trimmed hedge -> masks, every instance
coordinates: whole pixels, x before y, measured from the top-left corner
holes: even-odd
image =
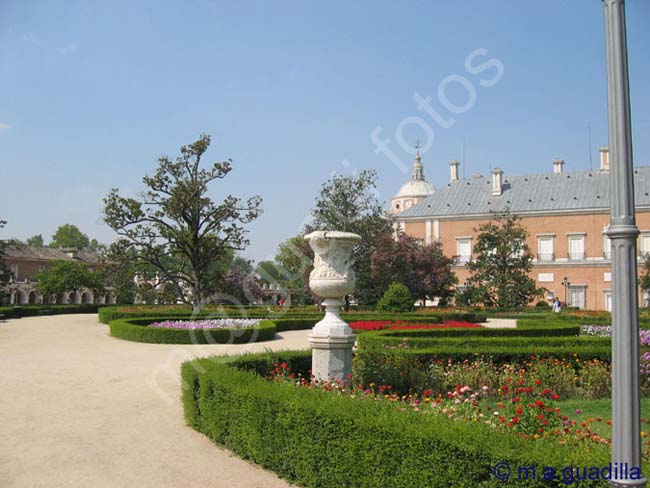
[[[167,307],[161,306],[162,310],[154,306],[150,307],[117,306],[115,307],[104,307],[99,310],[99,321],[106,324],[113,320],[131,318],[147,318],[151,317],[160,318],[215,318],[223,317],[244,318],[267,318],[273,320],[313,320],[313,324],[322,319],[324,314],[316,311],[310,314],[297,313],[281,314],[269,313],[269,310],[257,309],[225,308],[221,312],[216,309],[207,308],[195,315],[187,308],[172,309],[166,312]],[[486,315],[478,313],[445,312],[426,314],[409,313],[405,314],[384,314],[368,312],[342,313],[342,318],[347,321],[380,320],[398,320],[425,323],[438,323],[448,320],[456,320],[474,322],[482,322],[486,321]],[[128,310],[138,307],[137,311]]]
[[[46,311],[51,311],[51,314],[55,315],[62,314],[75,314],[96,313],[104,307],[103,305],[93,304],[79,304],[61,305],[40,304],[36,305],[16,305],[20,310],[20,317],[24,317],[44,315]],[[4,314],[5,318],[11,318],[15,317],[15,306],[4,306],[0,308],[0,314]]]
[[[567,323],[559,321],[553,322],[538,320],[517,320],[517,328],[507,329],[493,329],[489,328],[475,329],[452,329],[424,329],[402,330],[386,330],[376,331],[364,334],[359,339],[359,346],[370,347],[395,346],[406,342],[410,347],[424,347],[439,344],[441,338],[465,337],[470,339],[481,338],[533,337],[537,338],[548,337],[577,337],[580,333],[580,325],[573,323]],[[535,344],[540,345],[540,340],[536,339]],[[530,343],[530,338],[525,340]]]
[[[309,353],[275,353],[236,358],[203,359],[185,363],[182,367],[183,403],[187,423],[219,444],[301,486],[325,488],[446,487],[502,487],[504,483],[494,478],[492,471],[497,462],[508,462],[515,469],[520,466],[536,466],[539,474],[545,465],[560,468],[567,466],[606,466],[609,462],[608,448],[587,443],[579,449],[549,440],[526,441],[513,434],[497,431],[487,425],[450,420],[444,416],[428,415],[410,411],[401,412],[391,403],[359,400],[314,389],[298,388],[287,383],[268,381],[257,375],[271,369],[274,362],[286,361],[293,370],[301,369],[309,359]],[[507,486],[565,486],[561,481],[519,480],[513,475]],[[579,486],[603,486],[593,481],[575,483]]]
[[[235,329],[213,329],[189,330],[158,328],[150,328],[146,326],[159,320],[166,320],[170,317],[157,317],[159,318],[136,319],[122,319],[111,321],[109,325],[111,335],[121,339],[138,342],[172,344],[235,344],[267,341],[275,339],[276,325],[270,321],[262,321],[257,326]]]

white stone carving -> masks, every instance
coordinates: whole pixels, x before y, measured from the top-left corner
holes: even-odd
[[[327,380],[336,379],[347,380],[347,375],[351,372],[352,350],[356,338],[348,324],[340,318],[340,309],[343,304],[342,298],[353,292],[356,277],[351,265],[352,250],[361,239],[357,234],[335,231],[316,231],[304,237],[315,252],[314,269],[310,275],[309,286],[314,293],[324,299],[325,317],[315,325],[309,338],[312,349],[312,373],[318,380]]]

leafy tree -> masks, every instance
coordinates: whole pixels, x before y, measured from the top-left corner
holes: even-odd
[[[427,245],[423,245],[416,239],[400,233],[396,239],[389,235],[385,235],[380,238],[372,255],[372,277],[386,290],[391,282],[398,282],[404,284],[409,290],[411,295],[424,303],[427,298],[440,298],[440,302],[444,304],[454,293],[452,287],[457,283],[457,279],[452,270],[453,260],[443,254],[441,243],[437,242]]]
[[[645,259],[642,271],[642,276],[641,274],[639,285],[642,290],[647,293],[650,293],[650,254]]]
[[[399,313],[412,311],[414,301],[409,292],[408,288],[404,285],[400,283],[395,282],[390,284],[388,288],[377,304],[377,310],[381,312],[399,312]]]
[[[8,245],[8,241],[0,240],[0,289],[7,285],[11,278],[11,273],[4,261],[6,246]],[[4,228],[6,221],[0,219],[0,229]]]
[[[476,289],[471,292],[474,299],[479,300],[486,306],[509,307],[517,307],[524,306],[542,294],[543,290],[537,288],[535,280],[528,276],[533,266],[533,256],[525,241],[529,233],[516,216],[506,212],[495,216],[495,220],[479,226],[478,231],[477,241],[473,249],[476,259],[467,263],[467,267],[470,271],[471,275],[468,281],[468,287]]]
[[[86,249],[89,247],[90,243],[88,236],[81,232],[79,228],[71,224],[65,224],[58,227],[53,237],[49,247],[62,248]]]
[[[249,304],[256,303],[263,295],[262,287],[251,263],[251,262],[239,256],[236,256],[224,278],[224,285],[222,289],[222,299],[233,300],[241,304]]]
[[[31,237],[27,239],[26,243],[27,245],[35,247],[40,248],[44,247],[44,242],[42,234],[38,234]]]
[[[355,233],[361,236],[362,240],[353,253],[354,267],[357,276],[355,296],[359,303],[365,305],[375,304],[383,291],[372,276],[371,267],[371,257],[379,239],[392,233],[392,221],[377,197],[376,183],[377,175],[375,171],[365,170],[354,176],[335,175],[322,186],[312,212],[312,221],[304,231],[321,230],[335,230]]]
[[[38,282],[36,289],[46,297],[57,296],[65,292],[76,292],[86,288],[92,290],[96,295],[103,293],[105,289],[104,284],[105,278],[102,270],[90,271],[85,263],[76,261],[54,260],[47,267],[36,275]]]
[[[210,137],[204,134],[194,143],[180,148],[181,156],[174,161],[166,157],[160,157],[154,176],[144,176],[143,181],[146,188],[139,199],[121,196],[118,189],[113,189],[104,200],[104,221],[136,251],[139,258],[157,270],[162,280],[173,284],[177,289],[179,298],[186,302],[191,303],[195,312],[199,311],[202,304],[217,291],[223,282],[223,277],[234,251],[243,249],[249,244],[243,224],[251,222],[261,214],[261,197],[255,196],[244,201],[229,194],[218,204],[209,196],[210,184],[227,176],[232,169],[231,160],[214,163],[206,170],[200,167],[202,157],[210,143]]]

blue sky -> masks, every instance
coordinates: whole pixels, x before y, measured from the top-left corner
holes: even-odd
[[[465,147],[463,170],[467,176],[499,165],[507,175],[551,171],[552,158],[566,159],[566,170],[589,169],[587,126],[591,127],[593,165],[598,166],[597,146],[607,143],[606,93],[603,10],[601,0],[489,1],[241,1],[61,1],[0,0],[0,181],[0,216],[9,222],[2,235],[23,238],[42,232],[47,241],[58,225],[70,222],[100,241],[110,242],[115,236],[100,220],[103,196],[114,186],[127,193],[139,190],[142,175],[153,171],[158,155],[176,156],[179,148],[205,131],[214,137],[207,158],[211,161],[233,158],[234,171],[213,189],[215,199],[229,193],[241,196],[262,195],[265,213],[250,229],[251,245],[245,255],[260,260],[273,255],[279,242],[297,232],[307,216],[319,187],[333,172],[349,173],[367,168],[378,170],[380,196],[387,201],[409,177],[412,158],[408,145],[420,139],[427,150],[423,155],[428,180],[440,186],[449,178],[448,159],[461,159],[461,146]],[[629,59],[636,164],[650,164],[650,1],[627,0]],[[406,171],[377,150],[370,135],[374,132],[389,141],[388,147],[410,170]],[[415,93],[431,98],[430,107],[452,126],[445,128],[416,106]],[[471,59],[469,72],[465,60],[478,49],[483,49]],[[445,101],[437,94],[442,83]]]

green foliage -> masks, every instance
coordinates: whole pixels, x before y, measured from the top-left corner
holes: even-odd
[[[372,273],[373,277],[382,289],[386,290],[391,282],[398,282],[404,284],[409,290],[413,297],[425,303],[427,299],[439,298],[442,305],[446,303],[453,295],[452,287],[457,283],[457,279],[452,270],[453,260],[445,256],[440,242],[424,245],[418,240],[400,232],[396,239],[391,235],[387,234],[379,238],[372,255]]]
[[[300,370],[309,359],[307,353],[271,353],[240,358],[209,358],[186,363],[182,365],[183,404],[187,423],[219,444],[300,486],[326,488],[350,486],[363,488],[406,487],[415,488],[451,486],[456,487],[502,487],[503,482],[493,478],[492,467],[499,461],[509,462],[511,466],[564,466],[605,465],[610,461],[607,447],[595,446],[587,451],[559,445],[553,440],[527,441],[509,433],[497,432],[485,424],[454,421],[442,416],[400,411],[390,402],[363,401],[346,396],[326,394],[317,389],[298,388],[283,382],[270,382],[259,376],[279,362],[286,362],[294,370]],[[550,486],[547,482],[526,480],[520,481],[513,477],[507,486]],[[588,482],[579,486],[590,486]]]
[[[0,239],[0,289],[4,287],[9,281],[11,277],[11,274],[4,261],[5,251],[8,242]],[[4,228],[6,221],[0,219],[0,229]],[[0,304],[2,301],[2,297],[0,294]]]
[[[88,267],[85,263],[74,261],[55,260],[49,263],[45,269],[38,273],[35,277],[38,282],[36,290],[46,297],[57,296],[65,292],[71,291],[75,292],[85,288],[92,290],[96,294],[103,293],[104,289],[105,277],[101,270],[90,271]]]
[[[408,312],[413,310],[413,300],[407,287],[400,283],[391,283],[382,297],[377,304],[377,310],[380,312]]]
[[[38,234],[28,238],[26,242],[27,245],[35,247],[40,248],[44,247],[44,240],[42,234]]]
[[[39,304],[37,305],[23,305],[19,306],[21,318],[22,317],[46,315],[71,314],[94,314],[101,310],[103,306],[95,304],[79,304],[63,305]],[[0,314],[3,314],[7,318],[11,318],[15,316],[15,306],[7,306],[5,307],[0,307]]]
[[[650,255],[647,255],[644,262],[640,278],[639,287],[640,285],[641,290],[650,291]]]
[[[143,178],[145,189],[140,200],[121,196],[118,189],[113,189],[104,200],[104,220],[124,241],[125,245],[135,250],[138,258],[157,270],[162,281],[171,283],[177,288],[180,299],[192,304],[194,311],[198,311],[211,295],[219,290],[234,251],[244,249],[249,243],[243,225],[255,220],[261,213],[261,198],[257,195],[245,201],[230,195],[217,204],[210,196],[212,183],[225,178],[233,168],[230,160],[212,164],[208,169],[201,168],[201,159],[210,144],[210,136],[202,135],[195,143],[181,147],[181,156],[175,160],[164,157],[159,158],[158,165],[154,174]],[[191,290],[191,294],[183,293],[186,286]]]
[[[89,247],[90,243],[88,236],[81,232],[81,230],[76,226],[72,224],[65,224],[60,226],[59,226],[53,236],[49,246],[57,248],[73,248],[81,250],[87,249]]]
[[[466,264],[471,274],[467,285],[473,289],[469,294],[470,302],[479,301],[487,306],[506,307],[517,307],[525,305],[541,295],[543,290],[537,288],[535,280],[528,276],[533,266],[533,256],[525,241],[529,233],[516,216],[507,212],[495,216],[495,221],[479,225],[477,240],[473,250],[476,259]]]
[[[363,170],[353,177],[336,174],[322,186],[312,211],[312,223],[307,226],[305,231],[320,230],[342,231],[356,233],[363,239],[355,249],[353,255],[354,268],[357,278],[354,296],[361,305],[374,305],[384,291],[372,276],[371,263],[372,254],[376,248],[378,240],[383,236],[392,234],[392,220],[377,197],[376,183],[377,175],[375,171]]]
[[[153,328],[145,327],[151,323],[169,319],[169,317],[153,317],[145,319],[121,319],[110,321],[109,326],[111,335],[122,339],[136,342],[174,344],[240,344],[267,341],[275,338],[276,330],[275,324],[270,321],[262,321],[257,326],[233,329],[213,329],[191,330]],[[197,317],[174,317],[179,320],[196,318]]]

